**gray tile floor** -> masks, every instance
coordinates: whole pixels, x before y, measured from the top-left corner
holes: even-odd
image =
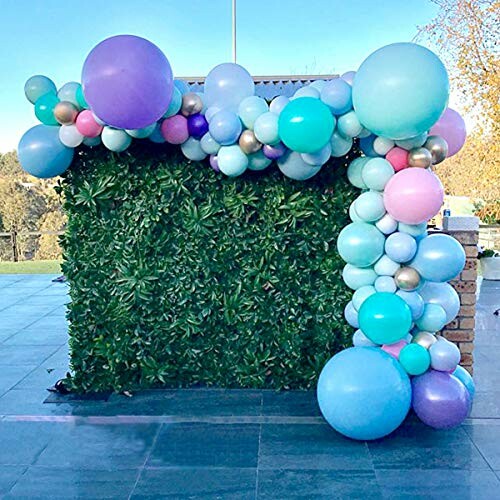
[[[366,443],[350,441],[333,431],[320,417],[313,392],[276,392],[249,390],[187,390],[144,391],[132,398],[112,394],[108,402],[42,403],[48,397],[45,389],[65,374],[68,364],[66,324],[64,304],[67,300],[67,285],[50,283],[52,276],[0,276],[0,498],[155,498],[287,499],[292,498],[379,498],[500,499],[500,318],[491,313],[500,306],[500,282],[482,282],[477,315],[476,372],[477,396],[471,416],[461,428],[436,432],[412,418],[385,440]]]

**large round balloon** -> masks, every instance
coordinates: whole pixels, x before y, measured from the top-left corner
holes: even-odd
[[[409,410],[411,402],[411,386],[408,376],[394,357],[375,347],[353,347],[338,353],[325,365],[318,380],[317,393],[319,406],[324,417],[335,430],[353,439],[362,440],[371,440],[383,437],[395,430],[404,420]]]
[[[109,125],[125,129],[137,129],[145,127],[160,119],[169,106],[173,91],[172,71],[168,60],[158,47],[149,41],[133,35],[119,35],[107,39],[98,44],[88,55],[83,66],[82,77],[84,95],[93,112]]]
[[[408,139],[429,130],[437,121],[445,109],[448,101],[449,85],[446,69],[438,57],[431,51],[419,45],[411,43],[395,43],[381,48],[370,55],[361,65],[355,76],[353,84],[353,105],[358,117],[363,125],[377,135],[392,139]]]
[[[214,106],[220,109],[226,109],[236,113],[241,102],[244,98],[254,95],[255,89],[255,85],[253,79],[246,69],[239,65],[234,63],[224,63],[217,66],[210,71],[205,80],[204,90],[205,94],[205,104],[209,107]]]
[[[402,298],[392,293],[384,292],[379,292],[372,295],[365,300],[361,306],[359,312],[359,322],[360,328],[366,336],[376,344],[393,344],[406,337],[411,327],[412,321],[412,316],[410,308]]]
[[[60,140],[59,135],[59,127],[43,125],[37,125],[26,132],[21,139],[18,148],[18,157],[21,165],[24,170],[35,177],[44,178],[54,177],[63,173],[70,165],[73,159],[74,149],[66,147]]]
[[[471,403],[471,397],[465,385],[457,378],[449,373],[440,372],[434,370],[430,370],[423,375],[416,377],[412,380],[412,387],[413,391],[412,404],[413,408],[418,417],[426,424],[437,429],[441,429],[450,428],[458,425],[464,421],[470,411]]]
[[[443,187],[439,179],[431,172],[425,169],[419,168],[408,168],[398,172],[393,176],[389,180],[385,187],[384,194],[384,202],[388,213],[397,221],[413,225],[422,223],[430,219],[438,213],[443,203],[444,197],[444,192]]]
[[[450,157],[456,154],[464,145],[466,138],[466,130],[465,123],[461,115],[456,111],[450,108],[447,108],[434,126],[430,129],[430,134],[440,136],[445,140],[448,145],[448,151],[447,156]]]
[[[385,237],[374,225],[363,222],[356,222],[350,224],[342,229],[337,240],[337,246],[339,253],[343,260],[357,267],[367,267],[373,264],[382,256],[384,249]]]
[[[417,270],[424,279],[434,282],[446,282],[456,277],[464,269],[466,257],[465,252],[461,244],[454,237],[444,234],[434,234],[423,238],[419,243],[416,254],[410,265]]]
[[[290,101],[285,107],[279,116],[278,127],[280,137],[283,143],[292,150],[302,153],[313,153],[324,147],[330,139],[334,129],[335,123],[331,112],[325,104],[319,100],[311,97],[302,97]]]

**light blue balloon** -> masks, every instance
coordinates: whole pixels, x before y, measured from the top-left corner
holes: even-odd
[[[182,104],[182,94],[178,88],[174,86],[171,100],[169,105],[166,111],[163,116],[166,118],[172,116],[176,114],[180,111]]]
[[[386,212],[382,194],[376,191],[367,191],[358,196],[355,202],[355,208],[356,212],[361,219],[367,222],[375,222],[384,216]]]
[[[330,158],[331,154],[331,146],[328,142],[322,149],[317,152],[313,153],[302,153],[301,155],[304,161],[310,165],[316,166],[320,165],[324,165]]]
[[[302,158],[300,153],[294,151],[290,151],[277,160],[277,163],[280,170],[284,175],[294,180],[302,181],[310,179],[320,171],[321,166],[313,166],[306,163]]]
[[[400,267],[400,264],[392,260],[386,255],[384,254],[376,263],[374,266],[374,269],[377,274],[381,276],[394,276],[397,271]]]
[[[36,75],[29,78],[26,82],[24,88],[25,95],[28,100],[33,104],[42,96],[49,93],[56,95],[57,93],[57,89],[53,81],[47,77],[43,75]]]
[[[80,107],[77,98],[77,90],[81,87],[80,83],[76,82],[66,82],[58,91],[57,96],[60,101],[66,101],[70,102],[75,105],[79,109]]]
[[[329,81],[324,85],[320,96],[322,101],[329,106],[333,114],[338,115],[344,114],[351,110],[352,106],[352,90],[350,85],[340,78],[336,78]]]
[[[394,261],[400,263],[409,262],[414,257],[417,250],[417,243],[413,237],[406,233],[400,232],[396,232],[388,235],[385,245],[385,253]]]
[[[114,152],[123,152],[131,145],[132,139],[125,131],[125,130],[113,128],[114,127],[105,126],[101,134],[101,138],[103,143],[106,148]]]
[[[473,400],[475,393],[475,384],[472,377],[467,370],[462,367],[459,364],[452,374],[454,376],[460,380],[464,384]]]
[[[343,228],[338,237],[337,242],[337,249],[342,259],[348,263],[358,267],[367,267],[372,265],[382,256],[385,239],[384,235],[373,225],[363,222],[357,222],[350,224]]]
[[[364,286],[373,285],[378,276],[375,272],[372,267],[364,268],[357,267],[347,263],[344,267],[342,274],[342,278],[348,287],[353,290],[356,290]]]
[[[338,353],[324,367],[319,377],[317,389],[318,404],[325,419],[334,429],[348,437],[359,440],[371,440],[383,437],[394,431],[404,420],[410,408],[412,391],[409,377],[395,358],[376,347],[353,347]]]
[[[258,117],[255,121],[254,126],[254,133],[258,141],[259,141],[263,144],[274,145],[278,143],[280,139],[279,140],[278,123],[279,117],[277,114],[270,112],[265,112]]]
[[[349,112],[338,117],[337,123],[337,127],[340,134],[346,137],[351,138],[357,137],[362,131],[363,127],[359,121],[358,117],[354,111],[349,111]]]
[[[219,107],[213,106],[211,106],[207,108],[205,112],[205,117],[207,121],[207,122],[211,123],[210,122],[215,115],[221,110]]]
[[[184,155],[190,160],[195,161],[200,161],[206,158],[207,154],[205,152],[201,147],[200,140],[198,140],[193,137],[189,137],[185,142],[181,144],[181,150]]]
[[[238,115],[237,115],[231,111],[223,109],[215,114],[210,121],[209,126],[209,131],[213,139],[221,145],[230,145],[235,143],[238,139],[242,131],[242,125]]]
[[[424,301],[422,297],[419,292],[413,291],[409,292],[400,290],[395,293],[399,296],[406,302],[410,309],[412,314],[412,320],[414,321],[418,319],[422,316],[424,309]]]
[[[401,232],[406,233],[414,237],[416,237],[425,234],[427,230],[427,222],[425,222],[415,225],[407,224],[400,222],[399,222],[398,226],[398,230]]]
[[[218,162],[218,166],[221,172],[230,177],[235,177],[244,173],[248,166],[248,158],[238,145],[233,145],[231,146],[224,146],[220,148],[217,156]]]
[[[369,339],[364,334],[359,328],[353,335],[352,342],[355,347],[379,347],[374,343]]]
[[[60,175],[69,167],[73,159],[74,149],[64,146],[59,139],[59,127],[43,125],[42,124],[31,128],[23,135],[19,143],[18,150],[18,159],[23,169],[29,174],[39,178],[48,178]]]
[[[350,183],[356,187],[360,189],[367,189],[367,186],[362,177],[362,172],[366,164],[370,159],[370,157],[358,157],[353,160],[349,165],[347,171],[347,176]]]
[[[138,139],[143,139],[149,137],[153,132],[156,128],[156,122],[146,127],[139,129],[134,129],[126,130],[127,133],[132,137]]]
[[[353,86],[353,106],[361,122],[375,134],[395,140],[411,138],[429,130],[437,121],[446,108],[449,94],[449,84],[446,69],[438,57],[428,49],[413,43],[395,43],[381,48],[374,52],[362,63],[355,76]]]
[[[201,139],[200,141],[200,145],[203,151],[208,154],[217,154],[221,146],[220,144],[215,141],[212,137],[208,131]]]
[[[422,239],[418,244],[416,255],[410,265],[415,268],[426,281],[443,282],[449,281],[457,276],[464,268],[466,259],[465,252],[461,244],[454,238],[448,235],[442,234],[433,234]]]
[[[362,304],[369,296],[376,293],[375,286],[368,285],[357,289],[354,293],[352,297],[352,303],[357,312],[359,310]]]
[[[337,132],[339,131],[334,131],[331,137],[330,142],[332,151],[331,155],[334,157],[340,157],[344,156],[351,150],[353,142],[351,138],[346,138]]]
[[[258,171],[263,170],[269,166],[272,162],[272,160],[267,158],[261,150],[260,150],[255,153],[248,155],[248,169],[254,171]]]
[[[320,93],[326,84],[326,82],[327,81],[319,79],[321,80],[316,80],[309,84],[309,86],[314,88],[318,90]]]
[[[344,316],[349,325],[353,327],[354,328],[359,328],[358,317],[358,313],[356,309],[354,307],[352,301],[349,301],[344,310]]]
[[[293,96],[291,100],[301,97],[310,97],[319,99],[320,97],[320,91],[316,88],[313,87],[309,85],[301,88],[296,91]]]
[[[256,119],[260,116],[268,111],[268,107],[267,102],[263,99],[257,96],[249,96],[242,100],[238,108],[238,114],[245,127],[249,129],[253,130]]]
[[[269,107],[271,112],[277,115],[279,115],[281,112],[290,101],[291,100],[287,97],[282,95],[274,98],[271,102]]]
[[[352,222],[363,222],[363,221],[356,212],[355,207],[355,201],[357,200],[354,200],[351,204],[349,208],[349,216]]]
[[[383,158],[372,158],[364,165],[362,172],[362,179],[366,186],[370,189],[378,191],[383,191],[387,183],[395,173],[394,169],[390,163]]]
[[[183,95],[190,92],[190,90],[189,86],[186,81],[177,79],[175,80],[174,81],[174,85],[181,94],[182,95]]]
[[[397,288],[394,279],[390,276],[380,276],[375,280],[374,287],[377,292],[395,293]]]
[[[161,124],[157,123],[155,128],[151,135],[147,138],[152,142],[158,144],[162,144],[166,142],[166,141],[161,131]]]
[[[423,331],[427,331],[433,333],[440,331],[446,324],[446,313],[442,307],[437,304],[429,303],[424,305],[423,313],[420,318],[415,321],[416,326]]]
[[[460,300],[458,295],[454,288],[449,283],[435,283],[428,281],[420,288],[419,293],[426,304],[427,303],[432,303],[440,305],[446,311],[446,324],[452,321],[458,315],[460,308]]]
[[[389,214],[385,214],[381,219],[377,221],[375,225],[383,234],[387,235],[391,234],[397,230],[398,226],[398,222]]]
[[[396,145],[408,151],[414,148],[422,147],[426,141],[428,136],[428,132],[424,132],[411,138],[400,140],[395,141]]]

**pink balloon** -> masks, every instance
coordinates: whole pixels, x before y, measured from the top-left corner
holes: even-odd
[[[420,168],[407,168],[393,175],[386,186],[384,192],[384,202],[387,212],[397,221],[408,224],[420,224],[430,219],[438,213],[443,203],[444,197],[444,192],[443,187],[440,181],[433,173],[426,169]]]
[[[465,123],[461,115],[456,111],[450,108],[447,108],[434,126],[430,130],[429,135],[438,135],[444,138],[448,144],[448,157],[455,155],[464,145],[466,138],[466,130]]]
[[[389,151],[386,155],[386,159],[393,167],[396,172],[408,167],[408,151],[399,147],[395,147]]]
[[[103,130],[103,126],[97,123],[94,117],[92,112],[89,110],[83,110],[78,114],[75,125],[77,129],[83,136],[91,138],[97,137]]]
[[[392,344],[385,344],[380,348],[398,360],[399,358],[400,351],[409,343],[405,340],[401,340],[396,343]]]
[[[189,137],[188,126],[188,121],[184,116],[180,115],[175,115],[165,119],[161,126],[161,132],[166,141],[172,144],[181,144],[185,142]]]

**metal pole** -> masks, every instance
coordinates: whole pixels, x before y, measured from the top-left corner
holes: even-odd
[[[237,59],[236,33],[236,0],[232,0],[232,54],[233,62],[236,63]]]

